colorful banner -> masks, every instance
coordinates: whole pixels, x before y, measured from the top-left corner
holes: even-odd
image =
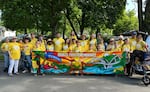
[[[35,74],[36,72],[53,73],[57,74],[64,73],[74,73],[91,74],[120,74],[124,73],[124,68],[126,61],[126,53],[124,52],[84,52],[80,53],[70,52],[59,52],[41,51],[33,51],[32,58],[32,63],[33,69]]]

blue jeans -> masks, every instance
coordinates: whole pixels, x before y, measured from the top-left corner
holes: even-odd
[[[9,67],[9,56],[8,52],[4,52],[4,67],[7,68]]]
[[[26,61],[24,66],[26,67],[24,68],[27,68],[31,70],[32,66],[31,57],[30,55],[25,55],[25,59]]]

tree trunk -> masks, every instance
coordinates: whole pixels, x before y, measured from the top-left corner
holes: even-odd
[[[27,34],[27,28],[24,28],[24,34]]]
[[[142,0],[138,0],[138,14],[139,26],[139,30],[142,31],[143,31],[143,17],[142,4]]]
[[[84,14],[83,12],[82,17],[80,28],[80,35],[83,35],[84,30],[85,26],[84,24],[85,16],[85,12]]]
[[[145,31],[150,32],[150,25],[149,27],[150,23],[150,0],[148,0],[146,1],[145,14],[144,12],[145,16],[144,23],[144,27],[143,27]]]
[[[77,38],[78,39],[79,39],[78,35],[72,22],[69,16],[69,15],[67,10],[66,17],[68,19],[69,23],[72,28],[72,29],[74,32]]]

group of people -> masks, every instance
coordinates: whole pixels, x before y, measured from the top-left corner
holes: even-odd
[[[24,70],[22,71],[23,73],[27,72],[31,72],[32,68],[31,55],[32,51],[47,51],[66,52],[94,52],[101,51],[99,52],[110,51],[124,51],[130,53],[132,53],[134,50],[147,51],[147,45],[145,41],[143,39],[141,34],[137,35],[137,33],[135,32],[133,32],[131,38],[125,38],[121,35],[119,36],[117,42],[114,38],[110,38],[108,45],[106,45],[103,38],[101,34],[97,34],[97,37],[95,34],[91,34],[89,38],[87,38],[85,34],[81,35],[80,40],[75,36],[74,32],[71,32],[70,36],[68,38],[64,39],[62,38],[60,33],[57,33],[55,38],[53,39],[49,37],[47,40],[43,39],[43,36],[41,35],[36,38],[34,32],[33,34],[32,32],[30,37],[25,37],[22,39],[18,39],[18,41],[16,37],[12,37],[11,41],[7,38],[6,38],[4,43],[2,44],[1,49],[4,54],[4,63],[5,61],[4,67],[5,67],[4,71],[7,71],[8,69],[8,74],[9,76],[13,76],[13,74],[19,75],[18,74],[18,67],[20,59],[25,58],[27,61],[27,63],[23,64]],[[13,67],[14,69],[14,74],[13,72]]]

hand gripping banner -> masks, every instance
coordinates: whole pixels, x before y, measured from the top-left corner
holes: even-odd
[[[59,74],[62,73],[74,73],[91,74],[123,74],[124,72],[124,67],[126,63],[126,53],[124,52],[83,52],[79,53],[73,52],[60,52],[42,51],[33,51],[32,54],[32,65],[34,73],[38,72],[51,73]]]

